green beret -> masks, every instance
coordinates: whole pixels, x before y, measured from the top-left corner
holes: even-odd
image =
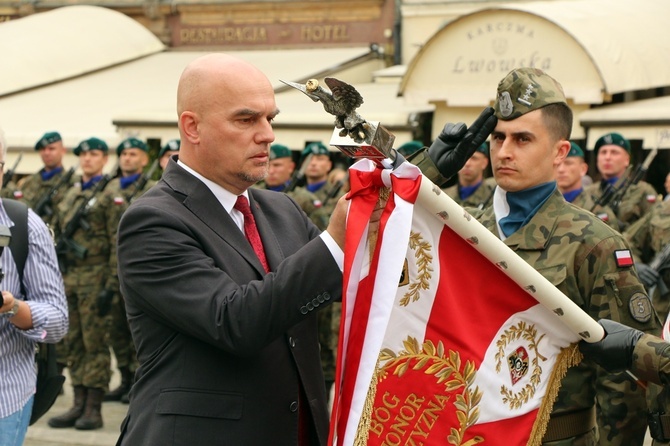
[[[571,147],[567,155],[567,157],[573,157],[575,156],[583,158],[585,157],[585,155],[582,149],[576,143],[572,142],[571,143]]]
[[[486,142],[484,142],[475,150],[486,155],[488,155],[489,151],[489,148]]]
[[[96,137],[92,137],[81,142],[79,144],[73,151],[76,156],[80,156],[81,152],[85,152],[95,150],[99,150],[106,154],[108,153],[108,147],[106,143],[102,140]]]
[[[594,150],[597,152],[601,146],[608,145],[615,145],[620,147],[630,154],[631,152],[631,147],[629,141],[620,134],[613,132],[614,133],[609,133],[602,136],[596,141]]]
[[[497,98],[494,105],[496,118],[503,120],[513,120],[529,112],[553,103],[567,103],[562,87],[557,81],[541,70],[533,68],[518,68],[513,70],[499,82],[497,93]]]
[[[270,160],[282,158],[291,158],[291,152],[289,148],[281,144],[273,144],[270,148]]]
[[[180,139],[172,139],[167,142],[160,150],[158,154],[158,158],[162,157],[166,152],[171,151],[179,151],[180,149]]]
[[[121,142],[117,147],[116,152],[119,157],[123,151],[123,150],[131,148],[136,148],[148,153],[149,150],[147,144],[142,141],[138,139],[133,137],[129,137]]]
[[[415,140],[404,143],[397,150],[399,153],[406,157],[411,155],[424,147],[422,142]]]
[[[305,148],[302,152],[302,157],[306,156],[310,154],[319,155],[330,155],[330,151],[328,149],[323,143],[319,142],[310,142]]]
[[[62,141],[61,135],[57,132],[47,132],[39,139],[35,145],[35,151],[43,148],[50,144],[55,142]]]

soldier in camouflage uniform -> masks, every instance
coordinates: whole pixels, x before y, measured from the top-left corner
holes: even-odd
[[[54,229],[59,248],[64,245],[61,236],[67,229],[74,216],[84,203],[85,214],[72,235],[70,245],[64,250],[58,252],[62,269],[68,304],[70,325],[66,339],[69,350],[69,364],[71,381],[74,388],[74,405],[69,411],[48,421],[49,426],[57,428],[72,427],[83,430],[102,428],[101,403],[110,379],[110,354],[106,339],[111,319],[109,314],[111,301],[109,297],[118,289],[116,246],[117,224],[120,214],[125,208],[125,204],[114,201],[111,195],[99,192],[100,184],[105,185],[109,179],[101,173],[108,159],[108,148],[105,142],[97,138],[90,138],[80,143],[73,151],[79,157],[82,174],[81,182],[70,189],[57,208]],[[79,253],[73,248],[80,247]],[[85,256],[81,249],[86,249]]]
[[[665,321],[670,310],[670,261],[667,261],[654,269],[648,265],[670,244],[670,201],[663,201],[656,205],[642,218],[629,227],[624,233],[632,248],[636,258],[636,267],[642,281],[650,292],[653,304],[662,321]]]
[[[69,180],[58,188],[51,198],[50,202],[37,208],[38,203],[43,200],[67,173],[64,169],[62,162],[67,150],[63,144],[61,136],[58,132],[47,132],[35,143],[35,150],[38,151],[44,167],[37,172],[20,180],[13,197],[23,202],[30,206],[51,228],[56,208],[66,193],[78,179],[71,175]]]
[[[469,158],[464,166],[458,173],[458,182],[453,186],[443,189],[454,201],[464,207],[473,207],[482,209],[490,204],[495,186],[495,180],[491,178],[484,179],[484,172],[489,163],[488,156],[488,145],[485,143],[478,147],[474,154]]]
[[[628,140],[618,133],[609,133],[599,138],[596,142],[594,149],[597,153],[597,167],[602,180],[587,187],[585,191],[596,200],[601,197],[608,185],[614,186],[624,174],[630,163],[631,146]],[[618,206],[614,211],[619,221],[621,232],[644,215],[656,202],[657,194],[652,185],[640,180],[638,183],[629,187],[625,192]]]
[[[588,166],[584,160],[584,151],[575,143],[571,141],[571,147],[565,160],[556,167],[556,178],[558,188],[568,202],[593,213],[599,218],[615,230],[619,231],[619,223],[612,209],[607,206],[596,205],[595,200],[589,194],[585,192],[582,186],[582,179],[588,170]]]
[[[67,151],[63,143],[61,135],[57,132],[46,132],[36,143],[34,149],[38,151],[44,167],[37,172],[20,180],[13,193],[13,198],[25,203],[37,213],[49,227],[53,229],[53,221],[55,217],[55,211],[66,193],[78,179],[64,170],[62,160]],[[68,354],[66,344],[64,340],[56,344],[59,371],[66,366]],[[54,192],[49,201],[45,200],[55,186],[59,186]],[[66,182],[62,183],[63,177],[69,175]],[[41,209],[36,209],[39,202]]]
[[[129,205],[132,200],[136,199],[154,185],[156,181],[143,179],[142,175],[149,162],[149,149],[146,143],[136,138],[130,138],[126,139],[119,144],[116,150],[121,176],[110,181],[104,192],[112,202],[124,202],[123,206]],[[115,289],[111,309],[111,325],[108,338],[110,346],[114,353],[121,378],[121,382],[119,386],[105,394],[104,401],[120,401],[128,404],[128,395],[133,382],[133,378],[138,365],[135,348],[130,331],[126,315],[125,305],[119,289]],[[122,214],[118,213],[119,220]]]
[[[296,202],[319,229],[325,230],[329,220],[329,215],[322,205],[322,201],[314,194],[303,188],[295,188],[289,191],[285,189],[290,185],[295,168],[295,163],[292,158],[290,149],[282,144],[273,144],[270,148],[270,158],[268,172],[266,179],[258,183],[255,187],[263,188],[279,192],[284,192]]]
[[[631,255],[622,236],[587,211],[567,203],[557,189],[554,179],[554,169],[566,156],[570,148],[569,138],[572,125],[572,113],[568,106],[561,85],[539,69],[521,68],[512,71],[499,83],[495,110],[498,121],[491,138],[491,161],[497,185],[492,206],[482,211],[468,210],[521,257],[595,319],[607,318],[621,321],[646,332],[659,333],[660,323],[629,259]],[[646,405],[633,397],[641,389],[624,373],[614,375],[606,373],[586,357],[578,366],[569,369],[561,384],[542,444],[558,446],[607,444],[626,445],[641,445],[645,434]],[[425,172],[435,172],[434,162],[440,165],[445,156],[429,150],[413,160]],[[609,401],[598,391],[598,387],[609,390]],[[597,425],[595,412],[596,400],[600,408]]]
[[[161,149],[158,154],[159,164],[162,172],[167,165],[171,156],[179,153],[180,145],[180,139],[174,139],[168,141]]]

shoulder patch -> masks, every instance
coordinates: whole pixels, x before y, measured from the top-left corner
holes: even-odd
[[[655,203],[657,200],[657,196],[653,194],[648,194],[646,197],[647,202],[650,203]]]
[[[21,190],[17,190],[13,192],[13,198],[16,199],[22,199],[23,197],[23,192]]]
[[[643,293],[639,292],[634,294],[631,298],[629,302],[629,310],[631,315],[635,320],[639,322],[644,323],[648,322],[651,318],[652,314],[652,305],[650,300],[648,296]]]
[[[629,249],[623,249],[614,251],[615,260],[618,268],[629,267],[633,265],[633,258],[631,253]]]
[[[600,213],[596,214],[597,217],[604,222],[608,222],[609,221],[609,217],[607,213],[605,212]]]
[[[125,200],[123,197],[119,196],[115,196],[114,199],[114,204],[116,205],[120,205],[124,204]]]

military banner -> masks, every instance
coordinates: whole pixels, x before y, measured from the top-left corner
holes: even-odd
[[[581,338],[549,310],[474,247],[476,241],[464,239],[416,202],[421,186],[421,171],[406,163],[393,172],[375,169],[373,162],[362,160],[350,169],[351,199],[347,223],[343,309],[331,434],[331,445],[473,445],[478,443],[519,445],[540,444],[560,381],[567,368],[581,358],[573,344]],[[390,190],[376,239],[368,240],[367,223],[380,195]]]

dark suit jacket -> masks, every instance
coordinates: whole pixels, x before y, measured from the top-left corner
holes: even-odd
[[[128,317],[140,364],[132,391],[128,414],[122,425],[119,445],[297,445],[299,387],[303,386],[308,401],[312,424],[310,444],[327,444],[328,418],[324,383],[320,365],[316,326],[316,311],[341,297],[342,275],[316,228],[293,201],[281,193],[249,188],[250,201],[272,272],[266,275],[246,238],[208,188],[171,159],[161,181],[129,207],[121,220],[119,232],[119,275]]]

